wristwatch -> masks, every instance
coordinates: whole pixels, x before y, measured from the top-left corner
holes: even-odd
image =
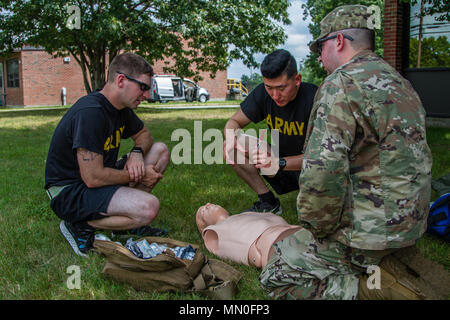
[[[136,147],[136,146],[132,148],[131,151],[132,152],[137,152],[142,154],[143,156],[143,152],[144,153],[142,148],[140,147]]]
[[[286,163],[287,163],[285,159],[284,158],[280,158],[279,161],[279,171],[285,170],[283,169],[286,167]]]

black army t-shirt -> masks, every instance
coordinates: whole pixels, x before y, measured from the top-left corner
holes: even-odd
[[[317,86],[307,83],[302,82],[300,86],[296,97],[286,105],[282,107],[277,106],[266,90],[263,83],[257,86],[241,104],[241,108],[243,112],[252,122],[257,123],[264,119],[269,129],[279,129],[279,153],[280,157],[298,155],[302,153],[307,126],[312,107],[315,94],[317,90]]]
[[[78,100],[63,117],[55,130],[50,146],[47,159],[45,173],[45,188],[55,185],[64,185],[81,181],[80,173],[76,154],[79,147],[103,155],[104,166],[113,168],[117,160],[121,139],[129,138],[140,131],[144,124],[131,109],[127,108],[119,111],[99,92],[94,92]]]

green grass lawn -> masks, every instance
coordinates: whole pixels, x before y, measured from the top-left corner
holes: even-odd
[[[0,169],[0,288],[0,299],[205,299],[201,296],[175,293],[157,294],[136,291],[129,286],[118,283],[100,275],[106,259],[93,253],[87,260],[76,256],[59,232],[59,220],[50,209],[48,199],[44,191],[44,169],[49,143],[56,125],[66,110],[50,111],[0,112],[0,158],[2,162]],[[219,204],[232,213],[237,213],[249,208],[256,199],[250,188],[240,181],[229,166],[200,164],[194,165],[176,165],[171,162],[163,179],[153,192],[161,201],[160,213],[153,224],[167,229],[171,238],[199,244],[204,253],[211,256],[205,248],[195,223],[195,213],[200,206],[208,202]],[[203,131],[209,128],[223,129],[227,119],[234,113],[234,109],[158,111],[146,108],[138,110],[138,114],[149,128],[157,141],[163,141],[172,149],[179,141],[171,141],[171,134],[175,129],[184,128],[193,134],[194,120],[202,120]],[[450,173],[450,129],[428,128],[428,140],[433,153],[433,178]],[[266,299],[259,286],[259,270],[255,268],[229,263],[243,273],[236,299]],[[443,264],[450,271],[450,249],[448,244],[426,235],[418,243],[420,250],[428,257]],[[280,196],[283,204],[283,218],[293,225],[297,222],[295,205],[296,193]],[[66,268],[75,264],[81,268],[81,289],[67,289],[66,282],[69,276]],[[123,141],[121,149],[125,152],[131,148],[131,141]],[[211,142],[204,141],[204,147]],[[261,124],[255,128],[265,127]]]

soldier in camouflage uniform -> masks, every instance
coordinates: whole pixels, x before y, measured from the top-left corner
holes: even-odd
[[[359,279],[369,265],[379,265],[382,257],[400,248],[413,245],[425,232],[430,196],[431,168],[431,153],[426,141],[425,122],[425,113],[418,95],[407,81],[386,62],[373,53],[373,32],[368,25],[372,14],[367,7],[360,5],[347,5],[336,8],[321,21],[321,34],[310,46],[311,51],[319,53],[319,60],[329,75],[324,81],[316,94],[307,132],[297,205],[300,224],[305,227],[274,245],[275,252],[260,275],[261,286],[274,298],[309,299],[357,299]]]

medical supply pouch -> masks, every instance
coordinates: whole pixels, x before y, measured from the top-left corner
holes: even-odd
[[[447,242],[450,242],[450,193],[446,193],[440,197],[435,201],[431,204],[428,218],[427,223],[428,224],[427,231],[428,232],[437,236],[441,238]]]
[[[222,261],[207,258],[200,250],[198,246],[177,240],[159,237],[146,237],[138,240],[145,240],[149,243],[154,243],[172,248],[192,246],[195,250],[195,255],[189,259],[181,259],[176,256],[173,250],[167,250],[149,259],[139,258],[124,246],[116,242],[101,240],[94,240],[94,249],[105,256],[107,261],[103,269],[102,274],[121,282],[129,284],[137,290],[160,292],[173,291],[194,292],[202,294],[215,299],[230,299],[237,293],[237,284],[242,276],[242,274]]]

